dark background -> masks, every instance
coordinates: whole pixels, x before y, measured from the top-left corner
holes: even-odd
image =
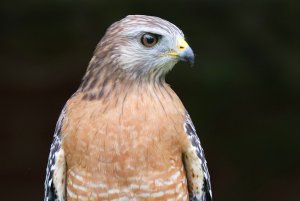
[[[300,3],[296,1],[253,1],[242,2],[230,0],[173,1],[117,1],[113,0],[99,1],[43,0],[45,1],[16,1],[2,2],[0,8],[0,60],[1,72],[0,76],[1,112],[0,124],[1,140],[0,152],[2,156],[0,166],[1,200],[19,200],[38,201],[43,199],[45,169],[50,145],[56,121],[65,102],[77,88],[88,64],[95,46],[111,23],[124,17],[128,14],[143,14],[159,16],[172,22],[183,30],[197,57],[195,67],[191,68],[185,63],[179,63],[167,77],[168,81],[181,98],[193,119],[205,150],[212,179],[213,194],[216,201],[300,201],[300,106]]]

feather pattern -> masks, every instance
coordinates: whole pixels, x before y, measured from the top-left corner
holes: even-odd
[[[196,159],[194,158],[190,160],[186,159],[188,156],[184,159],[186,171],[187,171],[187,177],[189,185],[188,185],[190,197],[190,201],[212,201],[212,193],[211,188],[210,177],[204,153],[204,151],[201,145],[199,137],[198,137],[194,126],[190,117],[188,113],[186,111],[185,117],[186,117],[185,121],[184,126],[185,131],[188,136],[189,140],[191,144],[191,153],[186,155],[191,155],[192,157],[194,153],[196,157]],[[196,182],[197,178],[195,178],[194,174],[197,174],[200,168],[200,173],[195,177],[201,178],[202,182],[200,181],[201,186],[199,187],[202,189],[198,189],[199,181],[197,184]],[[189,171],[195,171],[195,173],[190,173]],[[194,169],[197,168],[196,170]]]
[[[194,57],[191,49],[185,41],[183,46],[179,45],[180,39],[184,41],[184,36],[181,30],[171,23],[156,17],[137,15],[125,18],[111,25],[97,46],[81,84],[76,93],[69,99],[58,120],[48,162],[45,185],[45,201],[100,200],[159,200],[212,201],[210,180],[203,151],[191,120],[179,98],[165,82],[165,75],[180,60],[186,61],[187,56]],[[141,42],[141,37],[146,33],[161,35],[160,40],[151,48],[146,48]]]
[[[46,177],[44,185],[45,189],[45,194],[44,201],[65,201],[64,199],[60,199],[57,193],[57,190],[54,184],[54,177],[55,167],[57,160],[57,156],[61,149],[61,131],[66,112],[66,107],[64,107],[57,122],[54,134],[53,140],[51,145],[50,150],[47,167],[46,170]]]

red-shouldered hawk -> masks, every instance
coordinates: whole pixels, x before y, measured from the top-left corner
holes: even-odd
[[[180,60],[187,61],[193,64],[194,58],[193,51],[185,41],[182,31],[170,22],[157,17],[138,15],[130,15],[110,26],[97,46],[81,84],[79,88],[67,102],[59,118],[51,147],[46,175],[45,188],[45,201],[82,201],[86,200],[95,201],[105,200],[134,201],[143,200],[160,201],[173,200],[208,201],[212,200],[210,179],[202,147],[192,122],[186,110],[178,97],[165,81],[165,75]]]

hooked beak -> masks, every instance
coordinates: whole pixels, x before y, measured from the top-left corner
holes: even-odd
[[[191,48],[188,44],[184,39],[183,37],[179,37],[177,41],[177,50],[175,50],[165,54],[162,55],[167,56],[175,56],[179,57],[180,60],[184,61],[189,62],[192,67],[194,63],[194,54]]]
[[[194,54],[192,50],[188,44],[184,39],[185,38],[179,37],[181,38],[178,38],[177,42],[177,46],[179,50],[179,54],[178,54],[180,58],[180,60],[189,62],[191,66],[192,65],[194,64]]]

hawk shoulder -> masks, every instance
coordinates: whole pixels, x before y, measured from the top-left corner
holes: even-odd
[[[46,177],[44,185],[45,189],[45,194],[44,201],[65,201],[65,189],[66,191],[65,183],[66,181],[65,176],[66,166],[64,156],[64,152],[62,148],[61,147],[61,131],[66,114],[66,105],[63,109],[57,122],[50,150],[47,167],[46,170]]]
[[[207,164],[204,153],[204,151],[201,145],[200,140],[197,134],[194,126],[190,117],[186,111],[184,126],[184,130],[187,135],[189,140],[189,144],[187,149],[183,155],[183,160],[187,176],[190,201],[212,201],[212,195],[210,179],[209,170],[208,172]]]

